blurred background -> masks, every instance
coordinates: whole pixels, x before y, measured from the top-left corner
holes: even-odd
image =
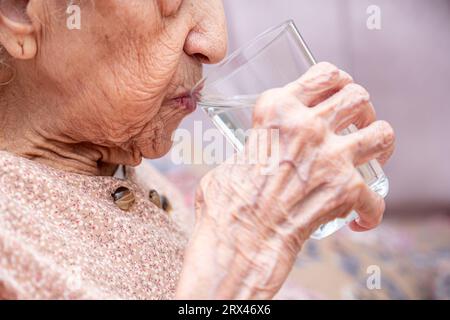
[[[450,299],[450,96],[450,30],[450,0],[371,0],[224,0],[229,30],[229,52],[234,51],[268,28],[292,18],[318,61],[328,61],[349,72],[357,82],[367,88],[370,93],[379,118],[389,121],[396,131],[397,147],[394,156],[385,168],[390,184],[385,221],[378,229],[364,234],[356,234],[343,230],[324,240],[307,242],[288,281],[279,294],[280,298],[301,299],[305,298],[358,299],[384,298],[393,299]],[[192,208],[195,188],[201,176],[211,168],[205,165],[175,165],[168,154],[165,158],[150,161],[162,171],[184,192],[186,203]],[[204,128],[213,126],[202,110],[198,110],[184,122],[181,127],[192,130],[194,120],[202,120]],[[366,11],[373,4],[380,9],[380,30],[370,30],[366,25],[371,14]],[[373,271],[380,269],[381,288],[372,288],[367,282]]]

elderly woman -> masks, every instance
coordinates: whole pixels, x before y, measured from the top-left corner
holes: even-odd
[[[227,42],[224,13],[220,0],[111,0],[81,1],[81,31],[66,28],[66,2],[58,0],[1,0],[0,5],[0,40],[2,44],[0,134],[0,298],[158,298],[271,298],[281,287],[304,243],[317,226],[356,209],[360,217],[349,226],[355,231],[366,231],[378,225],[384,212],[384,200],[367,187],[354,167],[375,158],[383,162],[392,154],[394,134],[387,122],[377,121],[367,92],[346,73],[325,62],[312,68],[295,83],[263,93],[254,108],[254,128],[274,128],[279,129],[281,160],[274,175],[261,175],[257,164],[226,162],[206,175],[200,183],[196,199],[196,222],[190,240],[166,210],[168,200],[174,211],[183,211],[177,191],[153,169],[139,166],[143,158],[159,158],[171,148],[170,136],[183,118],[194,110],[184,97],[201,76],[202,63],[218,63],[225,55]],[[354,122],[361,130],[347,136],[338,136],[336,132]],[[244,158],[257,147],[251,138],[245,154],[237,155]]]

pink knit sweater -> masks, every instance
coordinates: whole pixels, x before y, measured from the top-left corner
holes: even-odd
[[[156,170],[145,164],[135,169],[127,168],[127,180],[110,177],[94,177],[65,172],[4,152],[0,152],[0,299],[117,299],[169,299],[173,297],[182,263],[183,253],[188,238],[176,219],[188,214],[182,206],[183,201],[175,189]],[[114,203],[110,193],[120,186],[125,186],[135,192],[136,202],[129,212],[120,210]],[[149,189],[154,189],[168,197],[174,210],[171,216],[148,200]]]

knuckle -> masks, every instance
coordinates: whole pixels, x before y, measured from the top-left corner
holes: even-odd
[[[377,122],[377,129],[380,134],[381,140],[380,138],[381,149],[387,149],[391,147],[395,142],[395,133],[392,127],[388,122],[381,120]]]
[[[335,77],[339,76],[339,69],[334,65],[328,62],[319,62],[316,66],[317,70],[319,70],[322,74],[331,76],[329,77],[331,78],[337,78]]]
[[[300,82],[304,84],[304,88],[313,88],[315,89],[325,87],[332,83],[336,81],[339,77],[340,72],[338,68],[330,63],[326,62],[320,62],[312,67],[306,74],[299,79]]]
[[[269,111],[269,113],[277,109],[279,105],[283,103],[284,95],[281,89],[277,88],[273,89],[263,92],[258,99],[255,105],[254,112],[255,115],[265,117]]]
[[[352,83],[348,84],[344,87],[344,92],[349,95],[353,97],[356,101],[358,103],[369,102],[370,100],[370,95],[368,91],[365,88],[358,84]]]
[[[269,126],[288,129],[289,128],[298,128],[298,124],[299,120],[296,120],[295,114],[299,113],[304,114],[301,103],[298,100],[290,91],[284,88],[276,88],[264,92],[258,99],[254,108],[253,114],[253,118],[256,123],[263,123],[264,125]],[[289,109],[289,112],[285,111]]]

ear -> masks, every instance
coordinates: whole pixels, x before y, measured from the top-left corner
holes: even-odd
[[[35,29],[28,15],[29,0],[0,0],[0,43],[8,52],[11,56],[17,59],[31,59],[35,57],[37,52],[37,39]]]

